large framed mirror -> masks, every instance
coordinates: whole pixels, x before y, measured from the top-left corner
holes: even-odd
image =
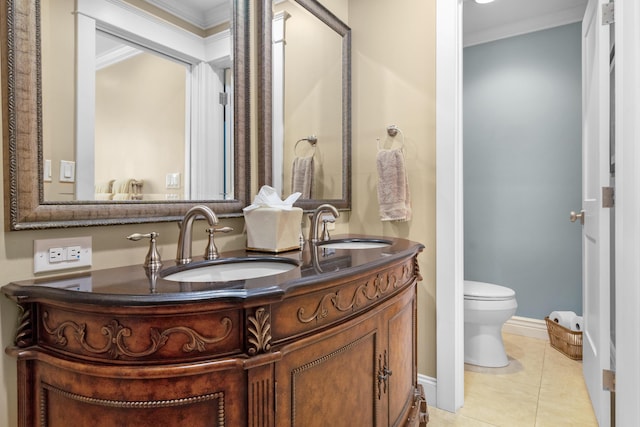
[[[5,229],[16,230],[170,221],[178,220],[194,204],[208,204],[220,217],[242,215],[241,209],[249,203],[250,156],[249,51],[249,0],[189,0],[176,3],[159,0],[7,0],[2,2],[2,49],[3,149],[6,216]]]
[[[271,185],[284,197],[296,191],[302,194],[295,205],[307,210],[312,209],[323,203],[330,203],[342,210],[349,209],[351,200],[351,29],[338,17],[348,15],[348,2],[327,0],[261,0],[258,5],[261,21],[258,66],[260,90],[258,96],[259,183]]]

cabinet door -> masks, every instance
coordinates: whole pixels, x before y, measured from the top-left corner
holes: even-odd
[[[33,407],[36,426],[57,427],[114,427],[119,426],[152,427],[197,426],[208,427],[240,426],[246,424],[244,404],[244,375],[242,369],[219,369],[214,364],[209,368],[178,366],[154,368],[134,367],[108,367],[84,365],[76,369],[69,369],[65,366],[54,366],[37,360],[34,367],[35,377]]]
[[[387,421],[383,425],[393,426],[404,425],[407,418],[407,414],[415,400],[417,378],[416,353],[416,344],[415,287],[412,286],[401,294],[390,307],[386,309],[381,317],[381,330],[385,339],[381,374],[385,376],[388,384],[387,391],[388,406],[385,414]]]
[[[349,322],[308,339],[304,339],[282,349],[283,359],[276,364],[275,372],[277,401],[276,406],[276,426],[281,427],[336,427],[375,426],[380,424],[380,404],[376,374],[380,344],[379,319],[372,315]]]

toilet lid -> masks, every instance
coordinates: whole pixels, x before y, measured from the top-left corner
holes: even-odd
[[[515,298],[515,291],[509,288],[499,285],[481,282],[469,281],[464,281],[464,295],[465,299],[484,300],[505,300]]]

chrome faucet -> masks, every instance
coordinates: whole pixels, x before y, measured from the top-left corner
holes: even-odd
[[[322,204],[315,209],[311,221],[309,235],[309,241],[312,243],[316,243],[320,241],[329,239],[328,234],[329,233],[323,232],[323,236],[319,236],[320,225],[319,224],[322,219],[322,213],[327,212],[331,213],[335,218],[339,217],[339,212],[333,205],[329,204]],[[322,231],[326,231],[326,221],[323,220],[325,227]]]
[[[199,215],[203,215],[208,222],[210,228],[213,228],[218,222],[217,216],[215,214],[210,208],[204,205],[196,205],[187,211],[180,225],[180,232],[178,242],[176,263],[179,265],[189,264],[192,260],[192,229],[194,219]]]

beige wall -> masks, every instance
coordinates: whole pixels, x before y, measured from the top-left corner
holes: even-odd
[[[43,157],[51,161],[52,181],[44,184],[44,200],[55,201],[74,200],[75,183],[59,182],[60,160],[75,161],[75,71],[74,67],[75,59],[75,15],[71,12],[75,11],[75,0],[51,0],[42,2],[42,71],[43,93]]]
[[[419,285],[418,345],[419,373],[435,377],[435,88],[435,1],[413,0],[350,0],[349,23],[353,32],[353,210],[339,219],[336,233],[348,231],[408,238],[425,244],[426,248],[419,258],[421,275],[425,278]],[[0,232],[0,268],[2,285],[12,281],[33,277],[33,239],[88,235],[93,237],[94,269],[106,268],[131,264],[131,260],[143,261],[146,251],[145,243],[126,241],[125,236],[133,232],[158,231],[160,255],[166,259],[174,258],[178,229],[174,223],[151,224],[38,231]],[[414,215],[410,223],[380,223],[377,213],[375,153],[376,138],[384,138],[386,125],[398,124],[404,134]],[[0,426],[17,426],[16,360],[2,352],[0,374]],[[0,296],[0,340],[2,348],[11,345],[17,321],[15,304]],[[237,230],[231,235],[218,237],[222,251],[244,247],[245,242],[241,219],[221,221]],[[194,242],[194,252],[206,245],[205,239]],[[4,209],[0,215],[4,224]]]
[[[435,210],[435,1],[413,0],[350,0],[349,23],[352,30],[353,131],[352,168],[353,203],[348,226],[351,232],[400,237],[419,242],[427,246],[419,258],[422,281],[418,286],[418,369],[421,374],[436,377],[435,350],[435,239],[436,235]],[[412,220],[405,223],[382,223],[378,218],[376,156],[376,138],[385,139],[387,125],[396,124],[403,132],[413,212]]]
[[[96,74],[95,174],[96,182],[129,178],[144,180],[142,194],[152,195],[154,199],[165,200],[165,194],[173,193],[184,199],[185,133],[185,113],[187,70],[186,66],[154,54],[143,53],[100,70]],[[165,176],[169,173],[181,173],[181,189],[166,189]]]

